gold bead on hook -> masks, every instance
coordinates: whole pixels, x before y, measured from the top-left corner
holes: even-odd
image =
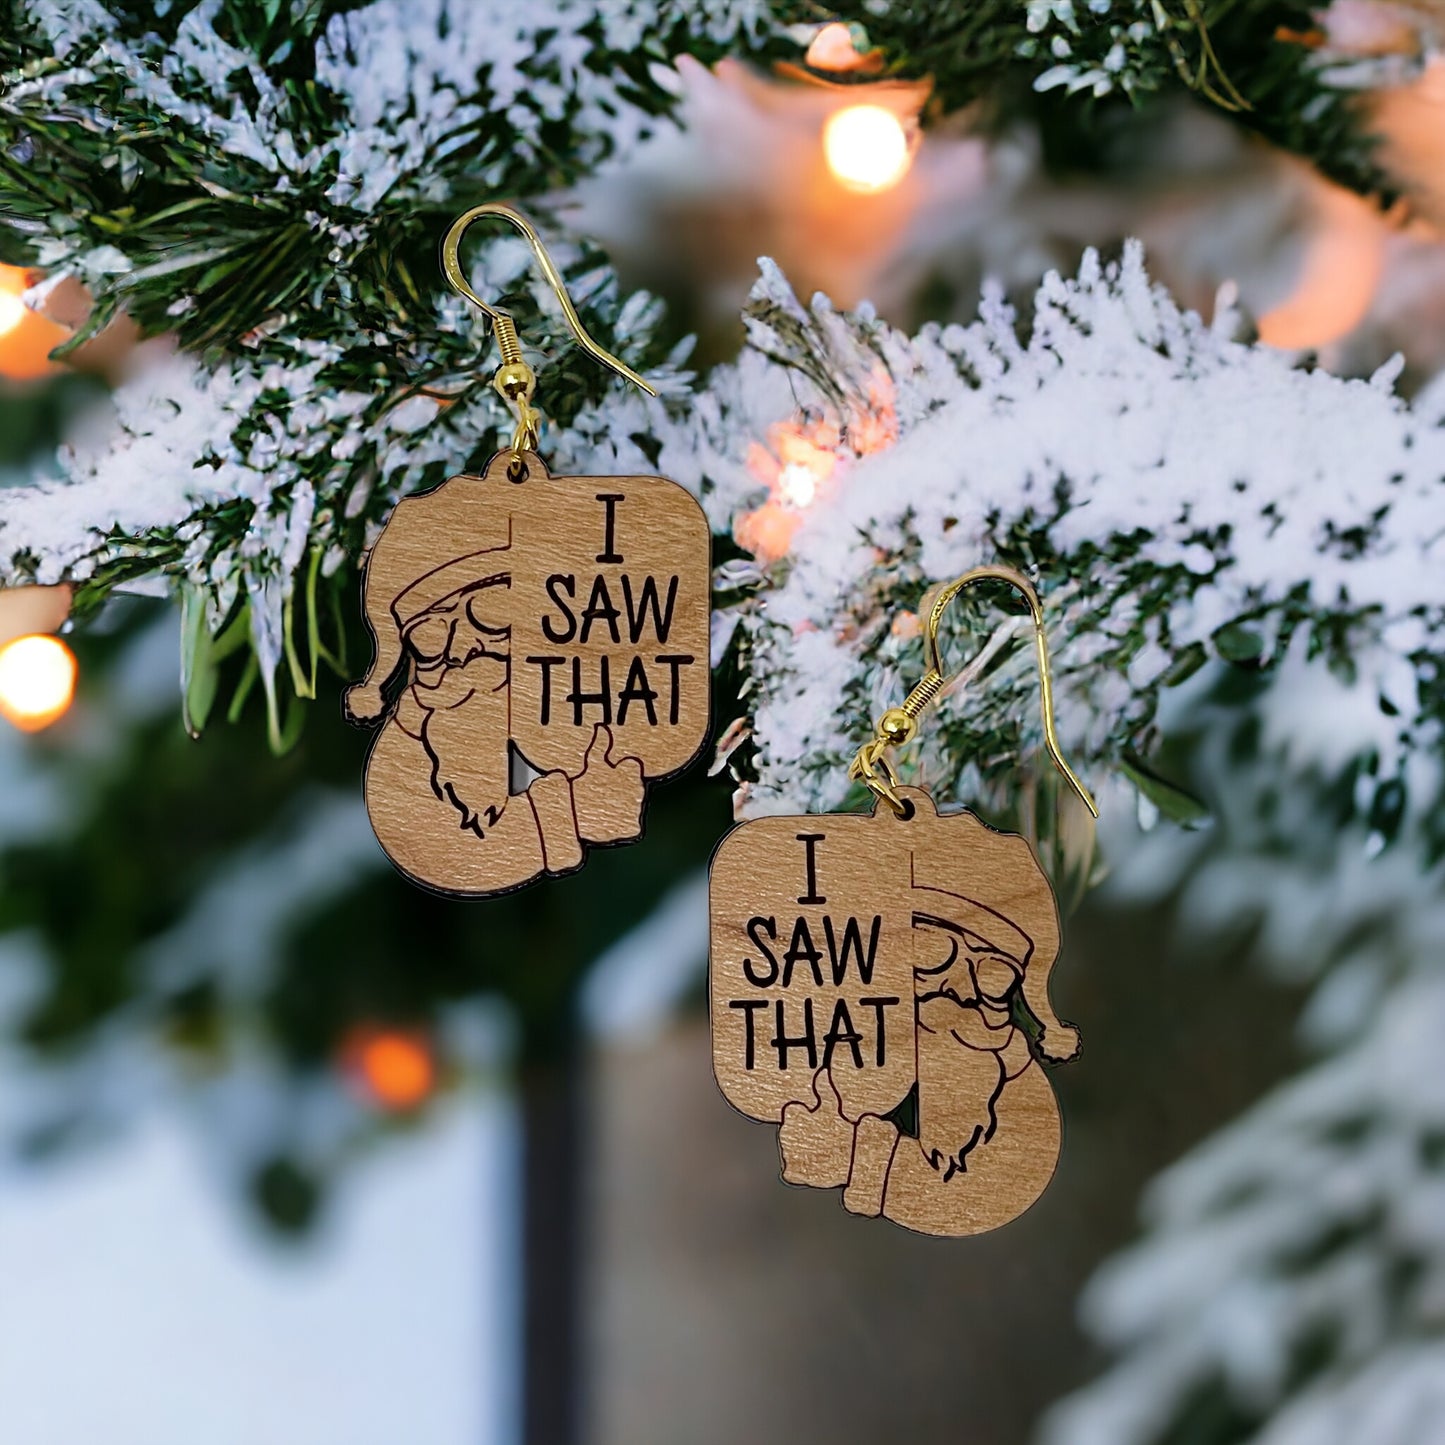
[[[883,714],[877,725],[877,737],[892,747],[901,747],[911,740],[917,731],[916,718],[900,707],[890,709]]]
[[[535,374],[527,363],[519,360],[506,362],[498,369],[493,378],[493,387],[513,407],[532,398],[535,388]]]

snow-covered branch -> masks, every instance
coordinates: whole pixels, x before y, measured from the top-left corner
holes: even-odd
[[[1117,833],[1109,842],[1117,867],[1106,892],[1122,908],[1177,892],[1176,928],[1196,942],[1254,937],[1253,953],[1279,977],[1315,983],[1301,1016],[1300,1040],[1315,1057],[1311,1065],[1159,1176],[1144,1196],[1144,1239],[1105,1264],[1083,1295],[1083,1324],[1117,1359],[1104,1375],[1052,1410],[1041,1437],[1049,1445],[1158,1445],[1188,1427],[1201,1442],[1248,1437],[1262,1445],[1414,1445],[1438,1417],[1445,1265],[1445,1100],[1439,1058],[1445,1019],[1445,887],[1435,835],[1442,776],[1437,760],[1418,753],[1403,761],[1409,785],[1389,842],[1367,817],[1342,826],[1338,796],[1353,757],[1388,741],[1372,686],[1340,680],[1293,649],[1255,711],[1194,703],[1189,718],[1202,785],[1220,804],[1220,825],[1206,834],[1155,831],[1131,843]]]
[[[751,302],[748,347],[737,365],[720,370],[685,416],[651,408],[663,469],[699,490],[715,526],[757,559],[723,566],[718,588],[743,650],[754,752],[744,811],[834,808],[846,793],[846,764],[881,709],[898,700],[922,673],[917,611],[927,590],[982,562],[1011,561],[1035,575],[1050,611],[1061,730],[1066,752],[1094,772],[1147,745],[1159,694],[1213,656],[1258,666],[1277,658],[1298,632],[1339,667],[1366,666],[1386,730],[1402,742],[1432,744],[1438,735],[1439,578],[1445,547],[1438,519],[1445,488],[1445,387],[1408,402],[1394,393],[1390,368],[1368,382],[1344,380],[1231,336],[1237,321],[1224,306],[1211,327],[1150,284],[1137,246],[1113,266],[1088,255],[1076,280],[1047,277],[1026,323],[992,297],[977,322],[902,335],[867,313],[840,315],[821,297],[804,308],[775,269],[767,268]],[[1031,652],[1018,645],[985,685],[944,704],[921,744],[920,772],[947,795],[975,799],[1017,791],[1017,759],[1039,743]],[[960,666],[979,643],[950,649]]]

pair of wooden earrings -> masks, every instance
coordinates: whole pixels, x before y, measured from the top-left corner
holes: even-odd
[[[966,1235],[999,1226],[1029,1206],[1049,1181],[1060,1149],[1059,1111],[1039,1061],[1071,1058],[1078,1036],[1052,1015],[1047,981],[1060,944],[1055,898],[1026,840],[992,831],[967,812],[940,816],[926,789],[902,786],[888,754],[913,738],[920,715],[946,684],[938,647],[939,619],[959,590],[986,576],[1010,582],[1030,604],[1038,646],[1046,739],[1053,759],[1093,811],[1093,802],[1060,756],[1054,734],[1042,609],[1028,581],[1008,568],[978,568],[942,590],[927,620],[930,672],[899,708],[886,712],[849,772],[876,795],[872,813],[756,819],[729,832],[712,863],[710,991],[715,1075],[725,1097],[746,1116],[778,1125],[785,1180],[842,1190],[846,1208],[931,1234]],[[650,393],[649,385],[587,335],[533,226],[512,208],[494,203],[467,210],[447,232],[441,258],[449,283],[491,319],[504,360],[492,381],[516,418],[513,440],[479,476],[461,475],[399,503],[368,556],[363,600],[376,651],[366,678],[346,695],[351,720],[381,723],[366,767],[365,804],[382,849],[409,880],[452,896],[487,897],[581,867],[588,847],[632,842],[640,836],[646,785],[682,770],[701,753],[709,730],[710,530],[695,498],[665,477],[552,477],[537,454],[536,376],[523,357],[513,319],[473,293],[457,259],[462,233],[482,216],[506,219],[526,236],[577,340],[591,356]]]

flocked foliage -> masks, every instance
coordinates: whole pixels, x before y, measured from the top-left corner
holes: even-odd
[[[601,162],[620,157],[666,117],[676,91],[672,55],[792,55],[821,19],[809,6],[753,0],[502,3],[437,0],[252,5],[216,0],[151,9],[89,0],[11,0],[0,33],[0,246],[5,257],[82,279],[95,303],[77,345],[123,308],[148,332],[172,333],[188,357],[122,395],[116,439],[65,461],[61,483],[0,500],[0,582],[78,580],[83,617],[116,585],[188,590],[187,674],[200,674],[190,721],[204,721],[214,647],[252,646],[276,741],[282,740],[284,693],[313,694],[315,665],[342,652],[328,603],[396,496],[479,459],[495,444],[506,417],[484,384],[486,341],[465,309],[442,293],[434,265],[435,236],[461,205],[492,197],[544,199]],[[1285,4],[1116,4],[866,5],[858,15],[894,70],[933,74],[943,110],[986,96],[1061,95],[1074,109],[1184,89],[1237,109],[1270,134],[1311,154],[1364,154],[1346,97],[1284,32],[1304,16]],[[675,393],[688,383],[651,335],[656,318],[644,298],[625,298],[584,248],[570,255],[586,321]],[[560,335],[534,302],[514,245],[492,244],[478,284],[517,291],[529,342],[556,356]],[[607,393],[603,376],[565,351],[543,378],[546,409],[561,424]]]
[[[77,344],[123,307],[147,330],[174,333],[184,353],[121,391],[116,433],[92,452],[63,454],[61,482],[9,494],[0,504],[0,581],[75,579],[83,616],[112,588],[148,579],[189,591],[188,671],[201,670],[200,701],[209,695],[210,637],[250,641],[269,700],[273,741],[283,734],[276,675],[285,653],[296,692],[313,694],[315,665],[342,645],[320,625],[317,577],[350,579],[355,560],[400,490],[424,487],[495,447],[506,412],[486,387],[486,336],[461,301],[441,293],[433,249],[438,232],[464,201],[544,193],[638,140],[672,100],[663,58],[692,27],[703,46],[746,35],[762,14],[755,5],[508,6],[431,0],[360,7],[228,5],[212,0],[146,20],[85,0],[19,6],[1,46],[9,74],[1,101],[0,204],[7,255],[86,282],[96,306]],[[559,253],[584,316],[633,362],[656,371],[663,358],[648,347],[647,298],[622,298],[595,258],[575,249]],[[530,307],[515,238],[491,244],[477,284],[520,307],[529,342],[556,351],[557,327]],[[567,359],[543,383],[555,418],[597,393],[598,373]]]
[[[1445,1280],[1445,1110],[1438,1056],[1445,997],[1439,962],[1445,935],[1445,877],[1420,861],[1434,851],[1441,773],[1438,760],[1419,753],[1400,759],[1395,725],[1380,710],[1371,677],[1400,667],[1380,646],[1364,649],[1356,676],[1343,678],[1295,644],[1271,687],[1250,704],[1217,683],[1183,707],[1195,784],[1215,801],[1218,826],[1208,832],[1155,831],[1111,838],[1113,907],[1136,907],[1176,893],[1177,930],[1197,947],[1227,954],[1252,937],[1252,952],[1278,979],[1311,987],[1297,1030],[1308,1066],[1154,1180],[1144,1198],[1144,1238],[1105,1265],[1084,1293],[1084,1327],[1117,1358],[1099,1379],[1053,1409],[1040,1436],[1045,1445],[1162,1445],[1183,1439],[1214,1445],[1247,1438],[1263,1445],[1409,1445],[1429,1439],[1440,1417]],[[1358,760],[1383,755],[1409,779],[1388,808],[1371,810]]]
[[[1372,141],[1356,97],[1321,51],[1316,7],[1287,0],[995,0],[941,7],[903,5],[863,6],[871,34],[908,73],[933,75],[944,110],[983,100],[1006,118],[1043,96],[1064,97],[1069,104],[1044,109],[1045,134],[1058,163],[1099,164],[1117,104],[1143,106],[1159,95],[1185,89],[1273,141],[1304,156],[1331,178],[1367,193],[1389,196],[1396,187],[1374,160]]]
[[[930,586],[984,559],[1024,566],[1048,598],[1065,750],[1115,813],[1132,784],[1141,812],[1191,819],[1200,805],[1151,769],[1161,701],[1213,661],[1283,673],[1273,706],[1213,729],[1215,833],[1151,832],[1132,896],[1155,895],[1192,873],[1182,922],[1197,933],[1252,923],[1279,971],[1318,981],[1303,1026],[1312,1069],[1165,1176],[1149,1198],[1145,1241],[1094,1285],[1086,1323],[1118,1363],[1052,1420],[1056,1445],[1162,1445],[1166,1441],[1413,1445],[1439,1414],[1444,1109],[1438,1093],[1439,951],[1440,490],[1445,483],[1445,392],[1399,398],[1389,375],[1350,383],[1233,339],[1227,309],[1208,327],[1150,286],[1139,256],[1046,282],[1025,320],[990,297],[977,324],[900,334],[870,315],[801,304],[770,268],[749,306],[749,346],[736,364],[694,379],[647,298],[627,297],[586,247],[557,246],[589,327],[662,386],[652,404],[574,359],[513,240],[498,240],[477,262],[477,288],[515,303],[538,350],[556,464],[665,471],[700,491],[720,539],[718,650],[743,682],[727,743],[748,811],[837,804],[851,751],[920,671],[917,611]],[[274,741],[295,733],[285,693],[334,695],[315,664],[340,655],[356,561],[393,500],[485,455],[507,420],[486,384],[488,339],[437,283],[434,240],[460,206],[505,195],[532,206],[640,138],[671,106],[670,55],[793,54],[814,7],[751,1],[504,4],[440,0],[144,6],[32,0],[0,16],[0,243],[5,258],[80,276],[96,297],[95,328],[121,307],[179,349],[116,396],[117,426],[62,453],[59,479],[0,493],[0,582],[74,578],[85,617],[116,587],[160,587],[182,594],[186,708],[197,727],[218,704],[217,669],[239,666],[270,693]],[[376,1126],[328,1073],[351,1024],[382,1015],[453,1027],[459,1000],[501,986],[546,1050],[592,948],[703,855],[718,825],[684,789],[659,848],[594,860],[550,909],[506,899],[477,921],[378,874],[353,790],[359,743],[319,729],[285,762],[261,762],[244,732],[191,749],[155,716],[155,635],[117,662],[81,766],[7,749],[0,926],[12,975],[3,1028],[54,1062],[41,1099],[8,1098],[0,1128],[36,1151],[85,1133],[183,1073],[206,1118],[253,1125],[240,1166],[273,1219],[303,1223],[316,1187]],[[1036,118],[1058,164],[1080,163],[1120,116],[1187,89],[1356,188],[1387,195],[1349,94],[1308,39],[1305,7],[1243,0],[956,3],[848,6],[895,72],[934,75],[938,106]],[[950,658],[982,657],[910,759],[931,783],[1004,821],[1038,740],[1031,656],[1002,596],[983,595],[948,640]],[[100,636],[87,675],[106,674]]]
[[[984,561],[1007,561],[1036,577],[1050,615],[1060,732],[1067,755],[1098,779],[1118,769],[1175,811],[1189,804],[1148,771],[1158,697],[1212,657],[1252,668],[1270,664],[1297,638],[1345,675],[1358,673],[1400,743],[1434,748],[1441,733],[1438,501],[1445,478],[1440,388],[1407,403],[1392,391],[1392,371],[1358,382],[1299,367],[1274,350],[1233,340],[1227,307],[1207,326],[1149,283],[1137,248],[1115,266],[1089,255],[1077,280],[1047,279],[1026,332],[1000,299],[987,299],[979,322],[902,335],[866,311],[844,316],[820,298],[803,307],[774,270],[766,271],[749,307],[749,345],[738,363],[715,374],[705,401],[668,421],[666,404],[619,398],[607,427],[585,414],[571,436],[603,469],[640,464],[634,436],[654,436],[660,466],[699,491],[715,526],[753,550],[719,571],[720,626],[734,626],[748,676],[745,702],[752,747],[740,758],[744,812],[828,809],[847,795],[846,764],[883,708],[899,701],[923,672],[917,614],[927,590]],[[984,611],[948,647],[959,668],[990,639],[968,684],[914,743],[919,774],[948,795],[989,802],[999,814],[1017,784],[1018,759],[1040,742],[1032,652],[1015,619]],[[1397,790],[1396,751],[1371,761],[1376,786]]]

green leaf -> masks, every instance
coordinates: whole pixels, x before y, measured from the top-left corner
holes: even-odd
[[[218,689],[218,671],[213,640],[206,624],[205,594],[193,586],[185,584],[181,591],[181,683],[184,726],[191,737],[199,738],[209,717]]]
[[[1157,807],[1161,815],[1182,827],[1193,828],[1207,826],[1212,820],[1208,806],[1177,783],[1163,777],[1131,750],[1125,752],[1120,761],[1120,769],[1142,795]]]
[[[51,359],[60,360],[66,358],[108,326],[119,310],[119,302],[114,295],[101,295],[96,298],[89,314],[83,324],[69,337],[50,352]]]
[[[1170,688],[1179,686],[1197,673],[1207,660],[1206,650],[1201,643],[1195,642],[1183,650],[1159,679],[1160,688]]]
[[[295,634],[295,595],[294,587],[283,605],[283,647],[292,686],[297,696],[310,698],[315,696],[314,675],[309,679],[297,652]]]
[[[293,749],[303,734],[307,713],[307,704],[299,698],[292,697],[287,706],[284,725],[271,743],[273,754],[277,757],[283,757]]]
[[[227,721],[232,724],[236,723],[241,715],[249,695],[260,675],[259,661],[253,650],[248,656],[246,664],[227,713]]]
[[[1213,638],[1217,652],[1222,659],[1237,665],[1258,664],[1266,652],[1266,641],[1260,633],[1240,623],[1230,623],[1219,629]]]
[[[182,588],[181,667],[183,718],[187,732],[193,737],[199,737],[207,723],[218,691],[220,665],[249,641],[250,603],[243,603],[229,624],[213,637],[205,622],[205,592],[188,584]],[[233,704],[232,714],[238,714],[244,699],[243,691],[237,703]],[[250,685],[243,677],[242,688],[248,690]]]

